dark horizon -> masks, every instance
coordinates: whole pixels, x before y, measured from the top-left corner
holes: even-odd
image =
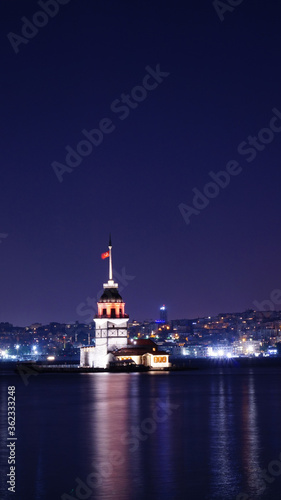
[[[281,6],[275,2],[250,4],[244,1],[222,13],[217,12],[212,1],[203,0],[199,5],[173,4],[156,1],[131,4],[125,1],[117,4],[111,1],[78,4],[75,0],[61,0],[54,12],[42,10],[47,1],[15,1],[1,4],[2,55],[2,194],[0,202],[0,321],[22,324],[85,321],[107,277],[107,264],[99,255],[107,250],[108,234],[112,233],[114,271],[130,318],[156,318],[161,304],[167,304],[169,318],[191,318],[213,316],[223,311],[244,311],[265,300],[280,308],[281,271],[280,262],[281,166],[280,27]]]

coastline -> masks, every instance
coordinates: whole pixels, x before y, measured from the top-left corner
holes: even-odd
[[[264,368],[281,367],[281,357],[241,358],[223,359],[197,358],[176,358],[172,360],[172,366],[167,368],[157,369],[144,366],[112,366],[106,369],[101,368],[81,367],[77,364],[69,362],[62,362],[58,364],[45,363],[41,362],[19,362],[9,363],[12,369],[18,373],[25,370],[32,370],[38,373],[141,373],[180,372],[198,370],[227,368],[234,371],[240,368]]]

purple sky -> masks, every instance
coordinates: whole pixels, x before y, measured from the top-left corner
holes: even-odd
[[[169,318],[188,318],[253,308],[253,302],[269,299],[272,290],[281,288],[280,250],[281,176],[281,118],[272,121],[274,108],[281,112],[280,20],[281,6],[276,2],[242,2],[220,20],[211,0],[196,2],[129,2],[65,0],[53,17],[36,15],[41,9],[36,1],[13,0],[1,3],[1,111],[0,284],[0,320],[22,325],[38,322],[88,320],[94,310],[93,304],[108,274],[108,261],[102,261],[99,254],[107,250],[108,236],[111,230],[113,245],[113,267],[117,273],[131,276],[123,281],[122,294],[131,319],[158,318],[160,305],[167,304]],[[231,159],[238,163],[238,175],[231,175],[226,188],[217,188],[206,208],[190,215],[188,225],[178,208],[182,203],[192,208],[195,187],[202,193],[211,179],[209,172],[225,171]],[[86,156],[67,159],[80,164],[73,168],[66,164],[66,145],[76,150],[79,142],[87,138],[81,131],[104,128],[103,141]],[[39,28],[24,28],[23,17],[46,25]],[[59,180],[52,166],[55,161],[66,166]],[[152,76],[158,65],[165,76]],[[101,140],[101,133],[95,133],[93,140]]]

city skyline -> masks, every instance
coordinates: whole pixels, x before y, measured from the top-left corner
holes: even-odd
[[[134,323],[140,324],[151,323],[158,324],[165,323],[170,324],[174,322],[183,321],[210,320],[215,321],[217,318],[244,315],[247,313],[253,313],[256,315],[260,315],[264,320],[275,321],[274,317],[278,318],[281,313],[281,308],[279,309],[274,307],[274,300],[269,299],[260,303],[261,307],[256,309],[250,308],[238,311],[221,311],[216,314],[211,315],[197,316],[171,317],[165,322],[160,318],[159,311],[161,314],[161,306],[153,317],[134,317],[130,318],[129,325],[134,327]],[[32,329],[49,325],[81,325],[90,326],[94,324],[95,309],[93,312],[93,319],[86,321],[77,319],[72,322],[68,322],[52,320],[48,322],[44,322],[34,321],[31,323],[23,325],[19,324],[14,324],[8,321],[1,321],[0,325],[10,325],[14,327],[24,328],[28,328]],[[169,313],[168,307],[165,313]],[[280,293],[280,290],[273,291]],[[97,307],[95,311],[99,311]]]

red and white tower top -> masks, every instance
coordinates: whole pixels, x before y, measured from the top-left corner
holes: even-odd
[[[112,263],[112,248],[111,235],[109,241],[109,251],[102,254],[102,259],[109,257],[109,277],[108,282],[103,284],[104,291],[97,304],[98,306],[98,318],[126,318],[129,316],[125,314],[125,304],[118,290],[118,284],[114,282],[113,276]]]

